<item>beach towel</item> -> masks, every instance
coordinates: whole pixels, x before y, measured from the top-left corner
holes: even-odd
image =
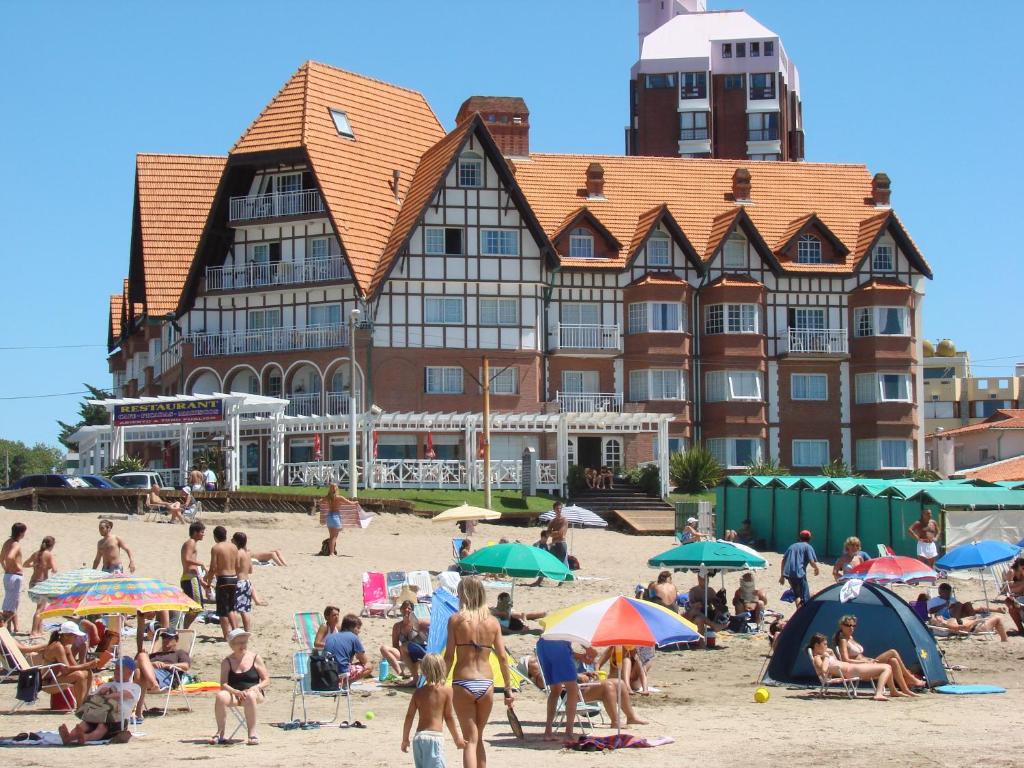
[[[578,751],[600,751],[627,748],[650,748],[674,743],[674,738],[666,736],[648,737],[639,737],[624,733],[605,736],[586,735],[578,737],[576,741],[567,743],[568,748]]]
[[[29,738],[20,740],[14,739],[4,739],[0,740],[0,747],[34,747],[41,746],[45,747],[64,746],[59,734],[54,731],[39,731],[27,734]],[[85,746],[104,745],[111,743],[111,739],[99,740],[101,741],[87,742]]]
[[[992,694],[1005,693],[1006,689],[998,686],[988,685],[944,685],[934,688],[936,692],[941,694],[966,695]]]

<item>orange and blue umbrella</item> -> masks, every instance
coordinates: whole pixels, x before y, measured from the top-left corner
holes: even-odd
[[[148,613],[165,610],[178,611],[198,611],[202,608],[179,588],[151,578],[118,574],[80,583],[54,598],[44,609],[40,615],[44,618],[73,615],[82,617],[92,615]]]
[[[937,573],[921,561],[905,556],[888,556],[866,560],[843,575],[843,579],[857,579],[870,582],[884,584],[899,583],[914,584],[926,582],[934,582],[937,578]]]
[[[542,636],[551,640],[564,640],[594,647],[621,645],[643,646],[647,647],[699,641],[700,636],[695,625],[673,611],[654,603],[623,596],[618,596],[581,603],[550,614],[541,622],[545,628]]]

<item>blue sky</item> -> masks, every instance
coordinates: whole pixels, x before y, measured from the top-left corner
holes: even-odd
[[[449,128],[461,101],[470,94],[522,95],[531,109],[531,148],[546,151],[621,153],[627,114],[628,72],[637,55],[635,4],[632,0],[460,2],[177,2],[9,3],[0,10],[0,143],[6,150],[7,183],[0,186],[0,207],[5,225],[3,294],[0,300],[0,398],[81,391],[83,381],[109,387],[105,356],[108,299],[127,271],[135,152],[224,153],[300,62],[311,58],[421,90]],[[894,205],[932,265],[937,278],[928,285],[924,332],[928,338],[950,337],[971,353],[977,375],[1007,373],[1024,354],[1010,310],[1019,298],[1021,250],[1015,239],[1024,155],[1012,140],[1021,130],[1019,39],[1024,3],[997,0],[972,13],[973,3],[927,0],[824,2],[817,0],[710,1],[711,9],[744,8],[779,35],[801,71],[808,161],[861,162],[892,177]],[[55,442],[57,418],[73,420],[78,398],[0,399],[0,438]],[[88,344],[101,346],[38,351],[11,347]]]

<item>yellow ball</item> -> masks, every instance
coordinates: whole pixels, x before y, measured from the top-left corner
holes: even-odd
[[[373,720],[375,717],[375,713],[372,711],[367,711],[365,714],[365,719],[368,720]]]
[[[770,697],[770,693],[768,689],[764,687],[759,687],[754,694],[754,701],[760,704],[768,702]]]

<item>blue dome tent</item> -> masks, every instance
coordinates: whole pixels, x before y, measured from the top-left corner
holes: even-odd
[[[855,639],[865,647],[865,655],[873,656],[891,648],[896,649],[911,670],[923,675],[931,687],[948,683],[939,651],[929,629],[904,600],[891,591],[877,584],[862,582],[858,594],[847,602],[841,602],[842,583],[829,586],[812,597],[810,601],[793,615],[777,638],[774,652],[764,676],[764,682],[787,685],[818,685],[817,676],[811,665],[806,649],[811,637],[819,632],[829,638],[829,647],[834,648],[833,638],[841,616],[852,615],[859,619]]]

